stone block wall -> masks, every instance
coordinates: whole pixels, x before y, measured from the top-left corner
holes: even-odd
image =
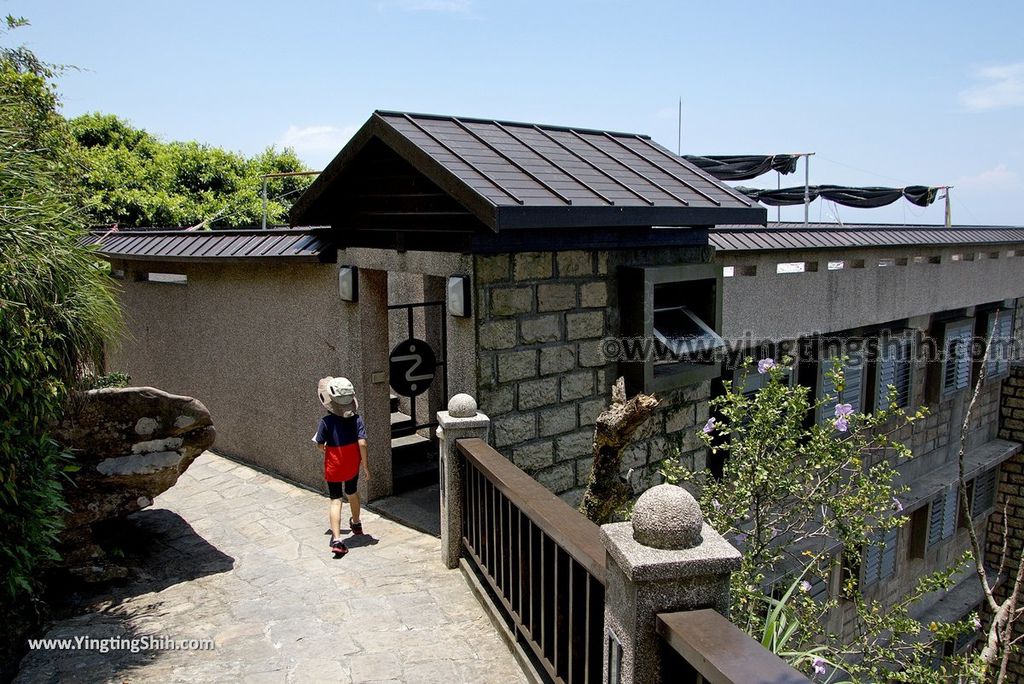
[[[593,424],[598,414],[607,406],[612,386],[617,377],[617,363],[604,357],[602,339],[619,333],[619,303],[616,273],[619,265],[655,265],[693,261],[701,257],[699,249],[675,249],[659,253],[591,251],[536,252],[479,256],[475,259],[475,312],[478,334],[479,407],[492,418],[494,447],[551,490],[575,504],[587,481],[592,464]],[[710,386],[707,382],[660,395],[661,407],[642,429],[624,456],[623,477],[633,468],[633,481],[638,493],[659,481],[658,463],[680,449],[691,465],[703,466],[704,452],[694,432],[707,418]]]
[[[1024,551],[1024,451],[1004,463],[1001,470],[996,499],[996,510],[989,519],[986,540],[986,563],[991,567],[998,567],[1001,555],[1004,536],[1003,511],[1005,507],[1007,526],[1008,566],[1007,573],[1010,579],[995,590],[995,597],[999,602],[1006,598]],[[1002,396],[1000,438],[1024,443],[1024,365],[1016,364],[1011,367],[1010,376],[1004,381]],[[1011,656],[1008,669],[1009,681],[1024,681],[1024,655],[1018,647]],[[1018,623],[1017,637],[1023,632]],[[1018,333],[1021,328],[1018,322]],[[1022,315],[1018,308],[1018,316]]]

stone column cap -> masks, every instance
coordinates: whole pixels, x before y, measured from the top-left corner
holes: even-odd
[[[478,411],[473,417],[460,417],[452,416],[449,411],[438,411],[436,415],[440,429],[471,429],[489,426],[490,420],[486,414]]]
[[[701,531],[701,543],[694,547],[683,549],[662,549],[644,546],[634,539],[632,522],[601,525],[601,539],[611,557],[631,581],[638,582],[675,580],[704,575],[713,576],[728,573],[738,569],[742,558],[741,553],[707,523],[703,523]]]

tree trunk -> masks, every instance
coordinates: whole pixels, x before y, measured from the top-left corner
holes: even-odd
[[[658,400],[652,395],[640,394],[627,401],[625,397],[624,380],[619,378],[612,390],[611,405],[596,418],[593,446],[594,464],[579,510],[589,519],[598,524],[603,524],[612,520],[614,513],[629,501],[633,494],[632,487],[620,478],[620,469],[623,449],[627,446],[636,430],[645,422],[658,404]]]

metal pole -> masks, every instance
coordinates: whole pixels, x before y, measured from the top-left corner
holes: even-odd
[[[777,224],[781,225],[781,205],[777,205],[776,209],[777,217]],[[777,171],[777,190],[781,190],[781,172]]]
[[[678,104],[678,121],[677,144],[677,155],[681,156],[681,136],[682,114],[682,101],[680,96]]]
[[[804,224],[805,228],[808,226],[809,222],[809,159],[812,153],[808,153],[805,157],[805,176],[804,201],[805,211]]]
[[[950,193],[951,187],[947,187],[945,190],[945,227],[950,228],[952,227],[951,214],[951,206]]]
[[[268,202],[267,189],[267,177],[264,175],[262,189],[262,205],[263,209],[262,216],[262,229],[266,231],[267,225]]]

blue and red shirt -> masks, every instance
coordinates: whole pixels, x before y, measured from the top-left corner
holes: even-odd
[[[326,446],[324,458],[325,478],[327,482],[344,482],[352,479],[358,474],[362,456],[357,441],[366,439],[365,425],[361,416],[342,417],[329,413],[321,419],[312,441]]]

